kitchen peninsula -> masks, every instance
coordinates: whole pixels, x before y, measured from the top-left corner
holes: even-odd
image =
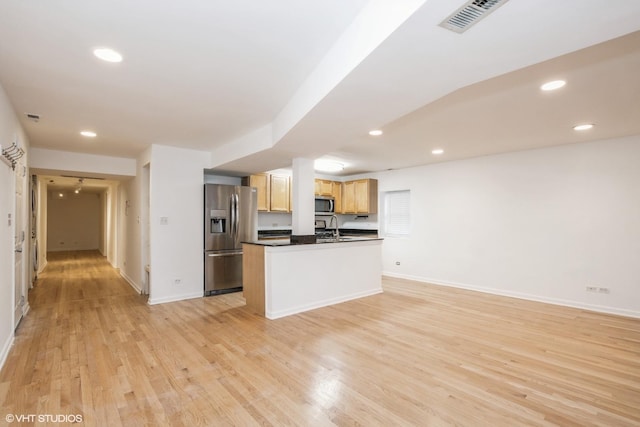
[[[257,313],[265,316],[270,319],[274,319],[382,292],[381,281],[382,266],[381,255],[382,239],[372,238],[343,238],[341,239],[326,239],[314,244],[291,244],[289,239],[249,242],[243,243],[243,291],[248,307]]]

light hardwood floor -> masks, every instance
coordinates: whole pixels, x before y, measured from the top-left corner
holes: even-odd
[[[640,426],[640,320],[400,280],[384,279],[385,293],[269,322],[247,310],[240,293],[148,306],[145,297],[136,294],[96,252],[50,253],[48,266],[29,295],[31,310],[18,329],[16,342],[0,375],[0,425],[8,414],[82,414],[85,426],[247,425],[479,426]]]

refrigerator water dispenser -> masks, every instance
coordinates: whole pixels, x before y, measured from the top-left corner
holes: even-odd
[[[210,215],[211,219],[210,220],[210,233],[226,233],[226,212],[223,210],[211,210]]]

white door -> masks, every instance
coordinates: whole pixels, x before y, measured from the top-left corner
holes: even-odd
[[[26,169],[20,161],[15,168],[15,189],[16,187],[14,216],[15,226],[15,233],[14,240],[15,256],[14,263],[15,267],[14,282],[15,289],[14,314],[14,327],[17,327],[23,315],[23,308],[26,299],[24,283],[24,270],[23,265],[25,246],[25,231],[23,215],[24,182],[26,174]]]

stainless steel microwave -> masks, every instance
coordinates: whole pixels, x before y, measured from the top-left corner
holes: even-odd
[[[328,196],[315,196],[315,211],[316,215],[332,214],[335,213],[335,198]]]

